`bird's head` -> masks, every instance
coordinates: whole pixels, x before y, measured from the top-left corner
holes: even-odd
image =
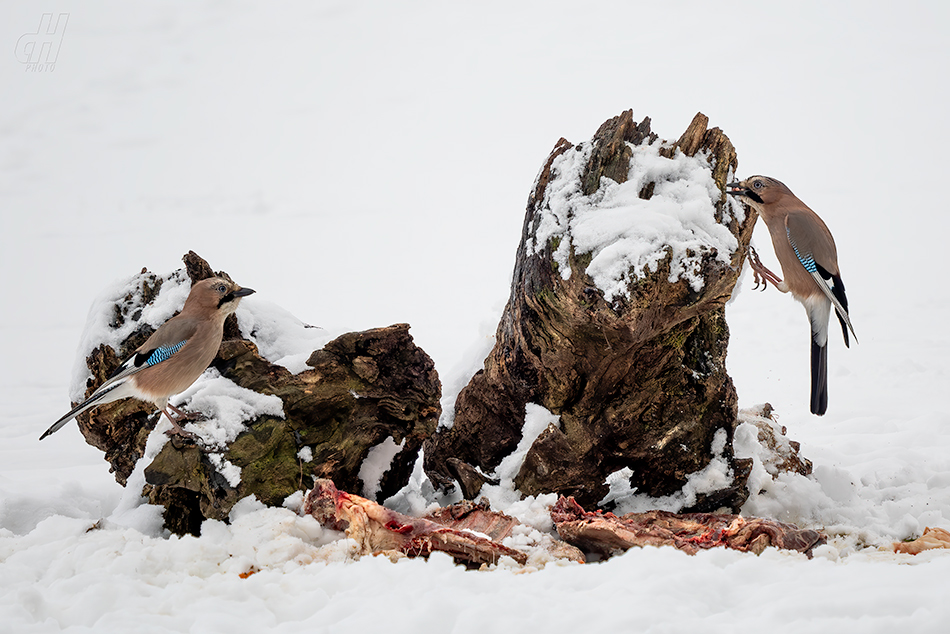
[[[255,293],[253,289],[242,287],[230,280],[222,277],[213,277],[194,283],[186,302],[185,308],[192,306],[197,310],[222,313],[226,315],[233,313],[237,308],[242,297]]]
[[[734,196],[760,212],[763,206],[776,202],[783,196],[791,194],[790,190],[780,181],[766,176],[756,175],[743,180],[727,184],[727,193]]]

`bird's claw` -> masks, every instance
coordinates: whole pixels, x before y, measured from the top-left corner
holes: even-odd
[[[178,437],[192,441],[196,444],[200,444],[198,436],[192,432],[183,429],[180,423],[204,420],[208,417],[198,412],[186,412],[170,404],[168,404],[164,414],[171,424],[172,428],[163,432],[170,437]],[[174,411],[175,415],[174,418],[168,410]]]
[[[169,429],[164,432],[166,436],[173,437],[177,436],[197,443],[198,439],[198,436],[192,432],[185,430],[181,426],[176,426],[170,429]]]
[[[169,404],[166,406],[176,414],[175,419],[179,421],[186,421],[191,422],[204,420],[208,419],[205,415],[199,412],[187,412],[173,405]]]
[[[750,245],[749,248],[749,263],[753,273],[755,284],[753,290],[759,289],[760,284],[762,286],[761,291],[764,291],[768,286],[766,277],[760,274],[760,269],[764,267],[754,247]]]
[[[182,448],[183,445],[191,444],[197,447],[199,451],[205,454],[220,452],[221,449],[212,445],[206,445],[198,435],[192,432],[185,430],[182,427],[178,426],[164,432],[172,441],[177,448]]]
[[[753,272],[755,284],[752,290],[757,290],[761,284],[761,291],[764,291],[768,286],[768,282],[772,282],[777,288],[782,289],[782,280],[763,265],[754,247],[749,244],[749,265]]]

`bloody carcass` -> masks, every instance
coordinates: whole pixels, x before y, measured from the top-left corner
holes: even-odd
[[[587,512],[571,497],[561,496],[550,512],[557,531],[562,539],[584,550],[608,555],[637,546],[660,546],[669,545],[693,555],[700,550],[721,546],[759,554],[768,546],[802,552],[808,555],[815,546],[824,543],[825,537],[819,532],[772,520],[759,518],[745,518],[738,515],[711,513],[693,513],[679,514],[656,510],[643,513],[631,513],[618,517],[612,513],[599,511]]]
[[[521,564],[527,563],[527,554],[463,529],[454,529],[428,519],[412,517],[396,512],[364,498],[338,490],[330,479],[318,479],[305,499],[304,512],[313,515],[320,523],[329,528],[343,531],[360,545],[361,554],[373,554],[397,551],[410,557],[427,556],[434,551],[446,552],[458,561],[470,565],[493,564],[506,555]]]

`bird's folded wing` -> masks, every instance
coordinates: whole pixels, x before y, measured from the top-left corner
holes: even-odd
[[[160,346],[155,348],[138,351],[124,363],[116,369],[103,386],[104,387],[135,374],[143,370],[156,365],[169,359],[180,350],[189,341],[185,339],[173,344]]]
[[[194,320],[181,318],[184,316],[179,316],[170,320],[163,325],[138,348],[135,353],[120,366],[115,371],[103,385],[103,387],[111,383],[130,376],[168,360],[181,350],[196,333],[198,325]]]
[[[823,273],[833,276],[838,274],[835,247],[830,234],[823,223],[808,223],[809,218],[789,214],[785,220],[786,232],[790,245],[802,266],[809,272],[819,288],[831,302],[840,318],[846,323],[851,332],[857,340],[847,309],[838,299]]]

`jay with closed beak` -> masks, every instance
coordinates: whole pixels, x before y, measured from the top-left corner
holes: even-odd
[[[776,179],[756,175],[742,181],[727,184],[728,192],[755,210],[765,222],[770,234],[776,256],[786,279],[781,279],[762,264],[755,250],[750,247],[749,262],[754,274],[757,288],[761,281],[764,291],[770,281],[781,292],[790,292],[794,298],[803,304],[811,324],[811,413],[822,416],[827,410],[827,343],[830,312],[833,306],[841,325],[845,344],[849,348],[849,329],[857,342],[848,312],[848,303],[838,266],[835,242],[828,228],[818,215],[800,200],[782,183]]]
[[[242,298],[255,292],[219,276],[194,283],[181,312],[160,326],[132,356],[118,367],[112,375],[85,400],[59,419],[41,436],[40,440],[57,431],[73,418],[97,406],[130,397],[153,402],[166,416],[174,428],[167,433],[191,437],[190,433],[184,431],[169,411],[173,410],[181,420],[189,417],[186,413],[168,403],[170,397],[187,389],[208,367],[217,353],[223,337],[223,329],[225,318],[236,310]]]

